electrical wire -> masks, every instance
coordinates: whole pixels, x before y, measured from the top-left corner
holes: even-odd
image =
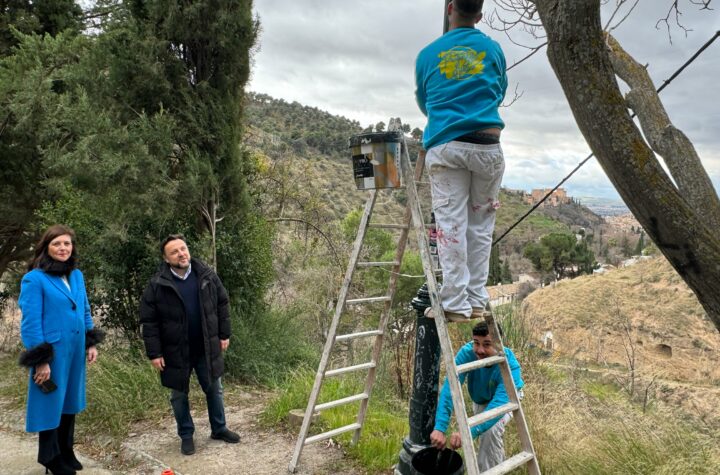
[[[499,237],[494,241],[492,245],[497,245],[500,241],[533,212],[544,202],[563,184],[579,170],[595,154],[591,153],[584,159],[567,175],[549,192],[536,204],[513,224]],[[720,36],[720,31],[716,31],[713,37],[707,41],[704,45],[700,47],[696,53],[689,59],[677,70],[657,89],[657,93],[661,92],[669,84],[706,49]],[[635,117],[634,112],[631,117]]]

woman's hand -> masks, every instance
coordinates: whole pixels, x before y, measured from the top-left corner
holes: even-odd
[[[35,366],[35,373],[33,377],[34,382],[38,385],[40,385],[46,381],[50,379],[51,371],[49,363],[44,363]]]
[[[90,364],[94,363],[97,359],[98,353],[96,346],[92,346],[88,348],[87,353],[87,362]]]

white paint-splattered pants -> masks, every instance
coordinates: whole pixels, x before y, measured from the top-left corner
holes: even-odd
[[[490,297],[485,287],[488,275],[491,246],[500,186],[505,166],[504,156],[500,144],[485,145],[452,141],[432,148],[427,152],[426,163],[429,171],[432,190],[432,204],[437,226],[437,247],[443,274],[443,282],[440,293],[443,310],[470,316],[473,307],[484,307]]]

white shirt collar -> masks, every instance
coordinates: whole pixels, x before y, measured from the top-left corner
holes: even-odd
[[[172,274],[176,277],[181,280],[186,280],[189,276],[191,272],[191,263],[190,263],[186,272],[184,275],[185,276],[181,276],[175,272],[173,268],[170,265],[170,270]]]

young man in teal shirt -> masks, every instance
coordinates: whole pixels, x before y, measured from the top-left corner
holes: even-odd
[[[423,49],[416,59],[416,96],[419,107],[429,119],[422,137],[432,189],[432,206],[436,217],[438,254],[443,273],[443,284],[440,290],[440,299],[447,319],[459,321],[482,314],[489,300],[486,284],[498,196],[505,163],[499,140],[504,124],[497,111],[504,98],[507,85],[505,58],[499,44],[474,27],[482,17],[483,0],[454,0],[448,4],[449,31]]]
[[[467,380],[469,393],[473,402],[474,414],[491,410],[508,403],[509,399],[500,371],[499,364],[474,370],[459,376],[460,386]],[[503,435],[507,424],[512,418],[512,412],[485,422],[472,428],[471,431],[473,438],[480,437],[477,455],[479,469],[483,472],[501,463],[505,458]],[[456,355],[455,362],[458,365],[497,355],[497,351],[494,346],[486,322],[481,322],[474,327],[472,341],[463,346]],[[434,429],[430,437],[432,445],[439,449],[444,448],[447,442],[444,434],[448,427],[453,410],[453,406],[450,389],[446,378],[441,391],[436,412]],[[503,348],[519,397],[522,397],[523,383],[520,366],[513,352],[508,348]],[[461,438],[457,431],[450,436],[450,446],[454,449],[461,447]]]

